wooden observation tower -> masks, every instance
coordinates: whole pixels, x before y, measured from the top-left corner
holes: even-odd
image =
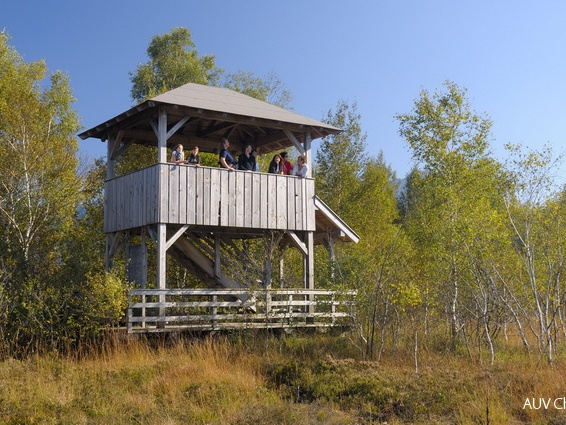
[[[312,164],[311,144],[313,139],[339,133],[340,129],[227,89],[205,86],[191,83],[152,98],[79,135],[82,139],[95,138],[107,143],[107,170],[104,230],[107,236],[106,263],[109,269],[119,252],[125,256],[130,279],[136,283],[131,291],[127,320],[129,332],[159,332],[184,329],[269,328],[331,326],[349,317],[345,295],[314,288],[314,245],[324,243],[332,256],[335,240],[358,242],[358,237],[314,192],[314,181],[310,175],[305,178],[256,172],[231,171],[217,167],[198,167],[167,163],[171,151],[179,142],[188,150],[197,144],[201,151],[219,154],[221,137],[229,138],[235,154],[240,153],[244,144],[250,144],[264,154],[275,153],[293,147],[307,158],[307,164]],[[301,252],[303,261],[302,283],[291,287],[274,284],[272,277],[272,256],[265,255],[262,268],[255,273],[233,272],[245,254],[245,242],[252,239],[269,241],[275,248],[294,247]],[[134,144],[158,147],[155,165],[124,175],[116,175],[115,161]],[[167,281],[167,255],[172,256],[203,283],[200,288],[170,288]],[[155,284],[148,285],[148,264],[155,268]],[[153,250],[155,261],[149,261]]]

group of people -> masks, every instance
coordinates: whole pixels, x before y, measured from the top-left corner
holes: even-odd
[[[185,159],[185,155],[184,148],[182,144],[178,144],[173,151],[171,157],[170,162],[177,164],[189,164],[191,165],[200,166],[200,162],[199,147],[195,146],[191,151],[187,159]]]
[[[268,173],[290,175],[301,177],[306,177],[308,172],[308,166],[306,163],[305,157],[302,155],[298,156],[297,162],[294,166],[287,158],[287,152],[282,152],[275,155],[269,165]]]
[[[219,154],[219,165],[223,168],[231,170],[259,171],[259,165],[257,161],[257,150],[253,149],[249,144],[244,147],[244,152],[239,156],[237,162],[229,150],[230,143],[227,138],[222,138],[222,148]],[[297,162],[294,166],[287,160],[287,151],[274,155],[267,172],[275,174],[290,175],[301,177],[306,177],[308,172],[308,166],[303,155],[299,156]],[[186,160],[182,144],[178,144],[172,153],[170,162],[177,164],[186,164],[200,166],[199,146],[195,146]]]

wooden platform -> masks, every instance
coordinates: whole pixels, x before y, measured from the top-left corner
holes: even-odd
[[[128,333],[167,332],[185,330],[207,331],[233,329],[257,329],[331,327],[348,325],[351,320],[350,310],[352,305],[354,292],[345,293],[325,290],[252,290],[215,289],[134,289],[129,292],[129,305],[127,317]]]

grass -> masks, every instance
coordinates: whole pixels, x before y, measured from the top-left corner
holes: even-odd
[[[468,358],[432,352],[421,353],[419,374],[414,373],[413,357],[392,353],[384,355],[380,362],[360,361],[346,338],[317,335],[295,336],[277,338],[256,334],[239,334],[228,338],[182,339],[171,341],[128,340],[107,345],[90,357],[39,356],[21,360],[6,360],[0,364],[0,424],[219,424],[223,425],[272,424],[465,424],[566,424],[566,413],[552,406],[547,409],[523,408],[528,398],[558,399],[566,395],[565,360],[559,358],[552,368],[535,356],[513,354],[489,367]]]

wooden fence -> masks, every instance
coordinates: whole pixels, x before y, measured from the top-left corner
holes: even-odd
[[[195,289],[134,289],[129,292],[129,305],[127,317],[128,333],[162,332],[184,330],[197,330],[201,331],[228,329],[274,328],[325,327],[350,324],[354,292],[345,293],[325,290],[273,290]]]

